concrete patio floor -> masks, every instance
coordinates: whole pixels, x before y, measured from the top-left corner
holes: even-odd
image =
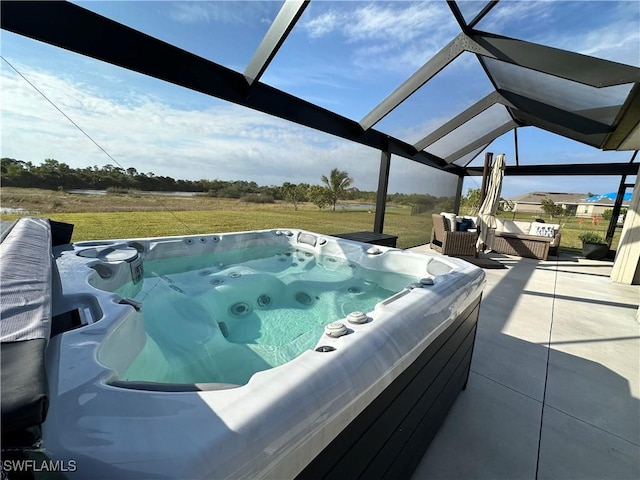
[[[462,391],[413,476],[413,480],[441,478],[460,479],[640,479],[640,324],[637,318],[640,287],[613,283],[609,277],[612,265],[611,261],[592,261],[565,254],[542,261],[496,254],[487,254],[505,265],[507,269],[486,269],[487,284],[483,296],[469,382],[466,390]],[[429,247],[423,246],[414,250],[425,251]]]

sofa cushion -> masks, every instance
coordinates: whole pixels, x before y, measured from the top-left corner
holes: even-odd
[[[549,224],[543,223],[533,222],[528,233],[530,235],[540,236],[545,237],[554,237],[559,229],[559,224]]]
[[[531,226],[531,222],[515,221],[514,220],[515,229],[513,230],[518,230],[511,233],[517,233],[528,234],[530,230]]]
[[[442,212],[439,214],[442,215],[445,219],[445,221],[447,225],[448,231],[456,231],[456,214],[454,213]]]
[[[531,222],[513,221],[504,219],[496,218],[496,232],[500,232],[516,234],[528,234],[531,227]]]

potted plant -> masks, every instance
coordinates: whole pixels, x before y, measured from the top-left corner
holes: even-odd
[[[578,236],[582,243],[582,253],[585,258],[590,259],[594,259],[596,260],[605,258],[609,250],[609,246],[600,235],[593,232],[583,232]]]

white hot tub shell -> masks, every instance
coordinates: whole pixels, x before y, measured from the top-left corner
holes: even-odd
[[[484,277],[482,270],[462,260],[370,245],[294,229],[271,230],[179,237],[131,239],[80,243],[54,248],[53,321],[73,311],[77,327],[52,336],[46,351],[50,406],[42,430],[42,447],[52,459],[75,464],[71,478],[295,478],[373,472],[379,477],[410,471],[415,459],[402,459],[401,451],[419,440],[411,426],[409,437],[395,441],[403,422],[419,425],[432,436],[456,395],[466,383]],[[308,350],[284,365],[255,373],[245,385],[205,384],[173,385],[118,382],[145,344],[145,308],[113,290],[141,275],[145,261],[275,244],[290,245],[315,255],[327,255],[347,259],[365,271],[392,271],[413,277],[416,281],[367,312],[368,321],[362,324],[351,323],[345,318],[327,318],[327,323],[343,322],[349,333],[336,339],[322,334],[315,350]],[[353,462],[343,462],[345,450],[362,448],[363,442],[377,444]],[[383,415],[395,415],[397,426],[387,431],[379,425],[390,423]],[[382,454],[398,462],[378,466]],[[438,420],[429,420],[439,408]]]

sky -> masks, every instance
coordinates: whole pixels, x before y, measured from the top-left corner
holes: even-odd
[[[0,155],[38,164],[51,157],[74,168],[110,164],[180,179],[254,180],[261,185],[280,185],[284,182],[319,184],[321,176],[336,167],[348,172],[360,190],[376,190],[380,151],[356,144],[202,94],[7,32],[1,30],[0,92]],[[446,2],[361,1],[312,1],[260,81],[358,121],[460,32]],[[192,2],[94,1],[74,3],[242,73],[283,2],[245,1]],[[476,28],[483,30],[640,67],[640,1],[517,1],[507,0],[500,3]],[[373,128],[413,143],[493,90],[474,55],[463,54]],[[632,152],[604,152],[531,127],[518,129],[520,164],[629,161]],[[599,193],[618,190],[619,177],[507,177],[501,195],[506,198],[532,191]],[[391,165],[389,192],[451,194],[457,178],[394,156]],[[511,131],[494,141],[486,151],[506,154],[507,164],[514,164],[514,143]],[[464,15],[472,18],[485,2],[459,2]],[[479,186],[480,178],[465,179],[465,189]],[[471,165],[480,165],[484,157],[482,150]]]

